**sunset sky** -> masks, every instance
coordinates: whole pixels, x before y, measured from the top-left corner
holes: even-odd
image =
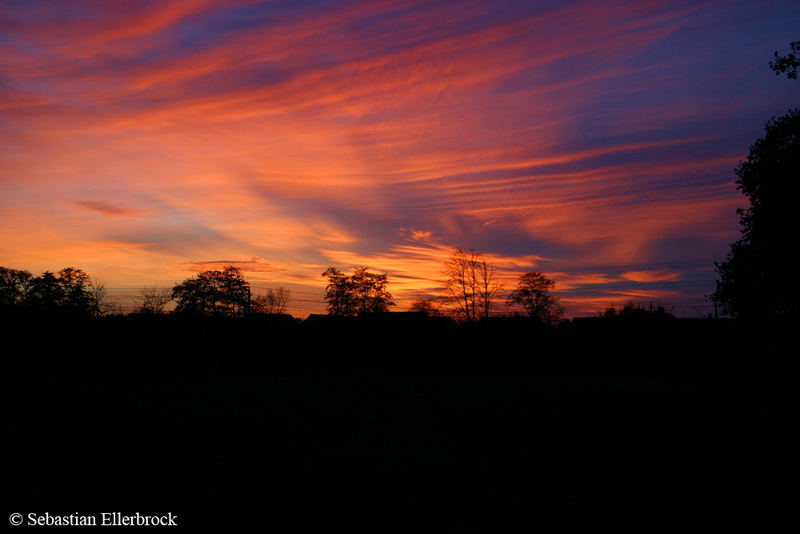
[[[681,317],[712,311],[704,296],[714,289],[713,260],[722,260],[739,231],[736,208],[745,205],[732,173],[769,118],[800,105],[800,82],[774,75],[767,63],[800,36],[800,2],[416,1],[48,1],[21,0],[0,2],[0,265],[40,272],[74,265],[105,283],[124,310],[140,286],[169,287],[196,272],[229,264],[240,266],[257,291],[281,285],[292,289],[291,313],[300,316],[324,310],[322,273],[330,264],[344,270],[363,265],[387,274],[400,311],[414,298],[435,293],[443,262],[454,247],[476,248],[497,264],[509,289],[520,272],[535,270],[552,277],[568,316],[588,314],[627,302],[664,304]]]

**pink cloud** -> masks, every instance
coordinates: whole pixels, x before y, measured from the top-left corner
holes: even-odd
[[[124,281],[134,276],[172,280],[184,276],[187,266],[217,258],[237,258],[273,284],[285,279],[318,293],[322,270],[329,263],[370,266],[396,274],[400,294],[431,289],[452,247],[478,248],[499,265],[508,284],[526,270],[549,271],[572,300],[611,283],[631,288],[699,279],[694,272],[654,265],[677,253],[705,260],[722,253],[736,232],[736,209],[742,202],[731,173],[751,139],[734,132],[762,110],[733,104],[783,101],[725,96],[740,89],[732,82],[716,88],[702,56],[669,51],[687,36],[712,45],[704,32],[713,21],[705,4],[664,2],[581,2],[545,9],[498,10],[496,3],[470,2],[460,6],[368,1],[273,12],[261,5],[183,0],[147,3],[135,10],[110,2],[70,4],[48,11],[33,3],[0,15],[12,21],[0,46],[0,68],[6,75],[0,88],[1,163],[4,192],[0,208],[0,261],[34,268],[65,259]],[[691,68],[703,73],[702,78],[682,78]]]

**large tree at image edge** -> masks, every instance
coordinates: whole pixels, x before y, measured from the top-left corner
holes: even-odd
[[[798,231],[800,217],[798,180],[800,180],[800,109],[795,109],[781,117],[772,119],[765,125],[766,135],[751,146],[747,160],[740,163],[736,170],[738,188],[748,198],[750,207],[738,210],[742,237],[733,243],[726,260],[714,265],[720,276],[713,297],[726,314],[743,318],[770,318],[782,316],[796,316],[798,309],[798,258],[800,254]]]

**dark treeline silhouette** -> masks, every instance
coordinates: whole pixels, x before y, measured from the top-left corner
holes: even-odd
[[[520,306],[525,313],[490,314],[497,307],[502,286],[494,282],[496,268],[475,251],[456,250],[443,269],[451,277],[442,281],[440,297],[416,300],[407,312],[388,312],[393,303],[387,274],[376,274],[363,267],[348,275],[331,266],[323,274],[328,280],[325,296],[329,312],[328,316],[312,315],[303,322],[284,313],[290,295],[282,288],[255,296],[240,270],[233,266],[198,273],[169,289],[144,288],[138,298],[138,312],[125,315],[106,314],[105,290],[80,269],[68,268],[36,277],[22,270],[0,267],[0,299],[5,328],[26,334],[6,334],[8,356],[19,358],[44,357],[132,358],[279,359],[305,358],[408,359],[479,359],[566,362],[582,351],[588,336],[607,335],[606,344],[625,345],[624,337],[651,336],[662,341],[672,335],[686,343],[705,335],[693,320],[677,320],[661,307],[647,309],[629,305],[619,310],[610,308],[598,318],[561,319],[562,311],[552,291],[556,283],[541,272],[521,273],[515,288],[505,296],[509,304]],[[665,352],[656,360],[641,359],[637,365],[669,365],[682,357]],[[616,354],[608,352],[593,358],[593,365],[614,365]],[[712,337],[726,328],[707,322],[702,323]],[[58,333],[47,337],[36,336],[37,330]],[[175,301],[174,311],[166,312],[167,304]]]
[[[648,308],[630,303],[625,305],[622,309],[618,310],[614,307],[608,307],[601,316],[605,319],[616,319],[625,320],[629,319],[634,320],[638,319],[646,321],[661,320],[672,320],[676,318],[671,314],[662,306],[653,307],[652,305]]]
[[[489,362],[517,361],[532,365],[559,366],[587,365],[615,369],[620,360],[640,368],[679,369],[687,357],[698,365],[727,358],[731,364],[748,359],[746,348],[754,346],[747,340],[719,339],[733,333],[727,321],[675,319],[662,308],[646,309],[633,306],[607,310],[601,317],[561,320],[557,299],[550,292],[555,283],[540,272],[523,273],[507,299],[524,308],[524,316],[485,316],[487,295],[491,295],[493,267],[474,262],[479,253],[460,251],[455,258],[468,259],[468,283],[459,283],[458,304],[450,300],[425,300],[412,304],[412,312],[388,312],[393,303],[386,276],[359,267],[350,276],[332,267],[324,273],[329,282],[326,294],[330,314],[309,316],[304,322],[282,313],[287,296],[277,291],[264,297],[265,303],[256,302],[242,273],[234,267],[202,272],[176,285],[171,292],[153,289],[143,292],[139,312],[126,315],[101,315],[97,287],[83,271],[71,268],[35,277],[23,271],[3,268],[0,292],[6,357],[21,359],[45,358],[231,360],[381,360],[464,361],[479,360]],[[628,353],[631,342],[651,345],[645,354]],[[176,303],[174,312],[164,313],[165,303],[172,298]],[[710,345],[717,347],[708,355],[697,347]],[[731,353],[723,358],[723,347]]]
[[[677,319],[660,307],[650,309],[628,306],[618,310],[612,308],[599,316],[553,321],[546,315],[495,316],[467,322],[426,310],[411,312],[362,311],[349,315],[312,315],[303,321],[286,314],[219,313],[219,301],[216,315],[185,312],[114,315],[21,313],[18,308],[5,308],[2,315],[5,358],[22,359],[122,359],[237,360],[268,361],[272,360],[449,361],[484,361],[492,365],[515,361],[531,365],[559,366],[588,365],[614,369],[621,360],[643,368],[681,369],[687,358],[700,368],[707,362],[727,361],[732,366],[738,362],[783,357],[782,350],[767,355],[757,344],[758,332],[739,327],[734,320]],[[788,343],[792,339],[775,329],[775,343]],[[648,346],[646,352],[629,353],[630,343]],[[699,348],[708,344],[716,348],[707,353]]]
[[[126,315],[25,312],[34,277],[4,268],[0,327],[4,424],[14,432],[4,444],[3,480],[14,492],[7,505],[16,509],[135,508],[176,511],[188,530],[253,531],[268,523],[275,530],[306,531],[340,522],[359,532],[368,513],[379,514],[368,531],[454,529],[506,530],[535,513],[537,524],[576,525],[582,516],[596,521],[598,509],[620,515],[636,511],[658,519],[700,508],[717,517],[781,502],[777,484],[797,446],[787,423],[794,417],[797,335],[774,322],[747,329],[734,319],[677,319],[664,310],[628,306],[592,317],[559,320],[552,282],[542,273],[522,273],[511,298],[526,311],[522,316],[483,316],[487,307],[468,290],[466,301],[479,318],[449,317],[451,302],[426,299],[416,312],[389,312],[388,278],[357,269],[353,276],[329,269],[333,303],[345,292],[344,312],[309,316],[304,322],[285,314],[256,313],[247,282],[233,269],[200,273],[175,286],[177,291],[143,290],[140,312]],[[89,283],[73,271],[56,274],[59,301]],[[504,510],[483,524],[472,512],[479,509]],[[163,313],[173,295],[182,311]]]
[[[535,514],[538,525],[556,517],[562,526],[583,515],[596,520],[596,508],[623,515],[630,508],[658,518],[699,506],[717,515],[777,502],[774,477],[785,476],[784,454],[797,450],[787,425],[795,412],[796,336],[784,330],[740,328],[736,320],[676,319],[659,310],[631,309],[551,325],[527,316],[461,321],[414,312],[363,312],[354,316],[316,315],[302,322],[287,315],[128,314],[77,319],[12,313],[2,317],[4,424],[14,431],[5,442],[4,482],[14,490],[7,506],[82,509],[132,506],[177,512],[192,531],[211,525],[221,531],[249,531],[260,520],[295,531],[313,530],[314,518],[355,526],[368,510],[380,514],[377,531],[424,520],[414,515],[424,505],[447,515],[447,526],[475,527],[472,509],[505,510],[490,525],[514,526],[510,518]],[[268,507],[268,519],[247,512]]]
[[[172,301],[176,303],[174,313],[188,315],[239,317],[250,314],[284,314],[290,297],[290,292],[284,288],[270,288],[263,294],[252,294],[250,285],[237,267],[227,266],[220,270],[210,270],[202,272],[176,285],[171,289],[151,287],[144,287],[135,298],[136,313],[155,315],[167,313],[167,307]],[[114,312],[104,285],[94,281],[81,269],[67,267],[55,273],[47,271],[37,277],[26,271],[0,266],[0,311],[7,313],[25,313],[30,314],[57,313],[63,316],[100,316]]]

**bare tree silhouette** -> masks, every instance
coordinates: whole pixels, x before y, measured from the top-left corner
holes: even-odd
[[[485,260],[482,254],[472,249],[467,250],[457,249],[446,262],[444,268],[444,279],[440,282],[444,300],[450,304],[456,315],[468,321],[474,321],[482,317],[488,317],[494,304],[494,299],[503,287],[495,280],[496,267]]]
[[[147,314],[163,314],[167,305],[172,299],[172,293],[170,289],[153,287],[143,287],[140,291],[138,296],[134,299],[137,305],[137,312]]]
[[[285,313],[290,297],[290,291],[282,286],[276,289],[269,288],[265,294],[257,295],[253,296],[251,302],[251,311],[269,314],[280,314]]]

